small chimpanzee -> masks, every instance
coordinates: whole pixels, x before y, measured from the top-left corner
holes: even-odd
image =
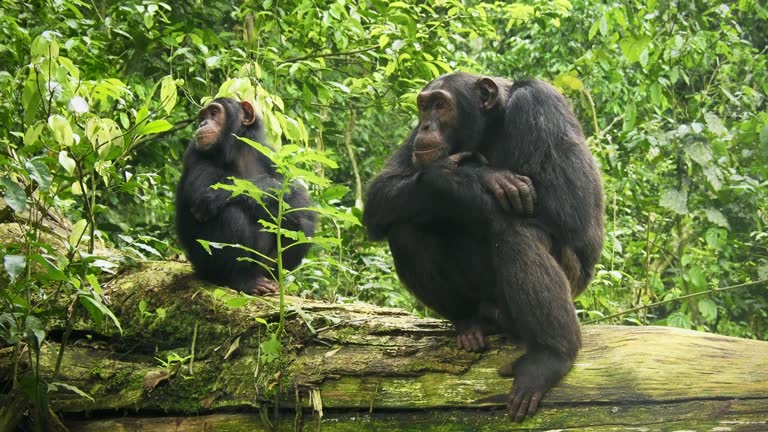
[[[459,347],[477,352],[485,348],[484,336],[496,328],[527,345],[527,353],[499,370],[501,375],[516,377],[507,409],[517,422],[535,413],[542,396],[570,370],[581,343],[581,333],[571,298],[584,290],[591,279],[603,245],[603,195],[600,174],[584,140],[582,130],[566,99],[547,83],[535,80],[517,81],[460,73],[441,76],[427,85],[418,96],[419,123],[368,188],[364,222],[372,239],[387,239],[401,280],[422,302],[453,322],[457,329]]]
[[[232,183],[231,178],[247,179],[264,191],[279,188],[282,180],[269,158],[235,136],[244,137],[266,145],[263,122],[248,101],[238,102],[228,98],[217,98],[200,111],[194,140],[190,144],[184,156],[183,171],[176,193],[176,224],[178,236],[196,272],[201,278],[214,283],[227,285],[234,289],[245,293],[259,295],[277,292],[278,286],[261,264],[274,269],[273,263],[256,254],[234,247],[213,250],[209,255],[196,240],[202,239],[214,242],[242,245],[272,259],[276,259],[276,236],[262,228],[258,220],[272,221],[270,214],[277,214],[278,202],[263,195],[266,209],[254,199],[245,195],[231,196],[231,192],[210,187],[218,183]],[[289,230],[302,232],[308,237],[314,233],[315,213],[309,209],[287,213],[282,226]],[[308,208],[311,204],[306,189],[295,183],[284,201],[292,208]],[[284,250],[282,257],[285,268],[292,269],[299,265],[309,246],[303,243]],[[283,236],[282,247],[290,245],[291,240]]]

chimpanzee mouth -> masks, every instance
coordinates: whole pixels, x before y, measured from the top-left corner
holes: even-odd
[[[433,149],[419,150],[414,149],[413,152],[414,154],[423,155],[424,155],[436,152],[439,150],[437,149],[431,148]]]

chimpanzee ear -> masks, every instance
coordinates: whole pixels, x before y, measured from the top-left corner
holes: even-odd
[[[257,121],[257,117],[253,105],[247,101],[242,101],[240,104],[242,112],[241,121],[243,125],[250,125]]]
[[[484,111],[487,111],[495,107],[498,101],[498,96],[499,90],[497,84],[492,78],[487,77],[483,77],[477,81],[477,85],[480,95],[481,104],[480,108]]]

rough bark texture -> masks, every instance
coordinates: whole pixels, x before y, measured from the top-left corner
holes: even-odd
[[[341,305],[288,297],[289,309],[283,355],[268,363],[259,360],[269,354],[259,346],[270,337],[266,324],[277,321],[278,298],[255,298],[237,309],[226,305],[239,295],[229,289],[217,289],[192,278],[188,264],[158,261],[127,272],[107,284],[112,309],[120,319],[124,332],[122,336],[108,322],[97,328],[84,323],[77,326],[67,349],[60,377],[47,379],[75,385],[93,397],[93,402],[68,391],[49,394],[54,408],[64,414],[64,423],[73,431],[238,431],[271,430],[382,431],[386,430],[431,431],[571,430],[588,431],[642,430],[647,431],[768,431],[768,343],[663,327],[583,326],[584,345],[572,371],[546,397],[538,415],[521,424],[511,423],[502,410],[512,381],[498,376],[496,369],[523,351],[499,338],[491,338],[489,352],[473,355],[456,349],[452,329],[442,320],[420,319],[396,309],[379,308],[363,304]],[[52,341],[42,355],[43,370],[51,374],[59,347]],[[0,377],[10,374],[11,350],[0,350]],[[194,360],[163,367],[171,352],[183,357],[194,354]],[[143,299],[151,312],[164,307],[166,317],[140,314],[138,305]]]

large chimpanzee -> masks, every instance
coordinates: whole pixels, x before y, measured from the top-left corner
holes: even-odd
[[[238,291],[259,295],[276,292],[278,287],[265,268],[255,262],[237,258],[246,258],[260,262],[274,268],[272,263],[260,256],[235,247],[211,250],[209,255],[196,240],[201,239],[216,242],[243,245],[272,259],[276,258],[276,236],[260,227],[259,220],[271,221],[269,214],[277,214],[278,202],[264,195],[264,201],[270,213],[254,199],[242,194],[234,198],[228,190],[210,188],[217,183],[231,183],[231,177],[249,180],[264,191],[279,188],[282,178],[266,156],[234,136],[241,136],[266,145],[263,122],[248,101],[238,102],[228,98],[217,98],[201,110],[198,116],[198,129],[184,156],[183,171],[176,193],[176,224],[178,236],[196,272],[201,278],[217,284],[225,284]],[[309,237],[314,233],[315,212],[302,210],[288,213],[282,226],[289,230],[302,231]],[[311,205],[306,189],[295,183],[284,201],[292,208],[304,208]],[[308,245],[297,245],[284,251],[282,257],[284,265],[288,270],[297,267],[308,250]],[[290,245],[291,240],[283,236],[282,247]]]
[[[536,412],[541,397],[570,370],[581,343],[580,329],[571,298],[584,290],[591,279],[603,245],[603,196],[600,174],[584,140],[582,130],[566,99],[547,83],[535,80],[517,81],[459,73],[442,76],[429,83],[418,96],[419,123],[368,188],[364,222],[372,239],[387,239],[401,280],[422,302],[456,324],[459,347],[476,352],[485,348],[484,335],[498,329],[527,345],[526,354],[500,369],[500,375],[516,377],[507,407],[516,422]]]

